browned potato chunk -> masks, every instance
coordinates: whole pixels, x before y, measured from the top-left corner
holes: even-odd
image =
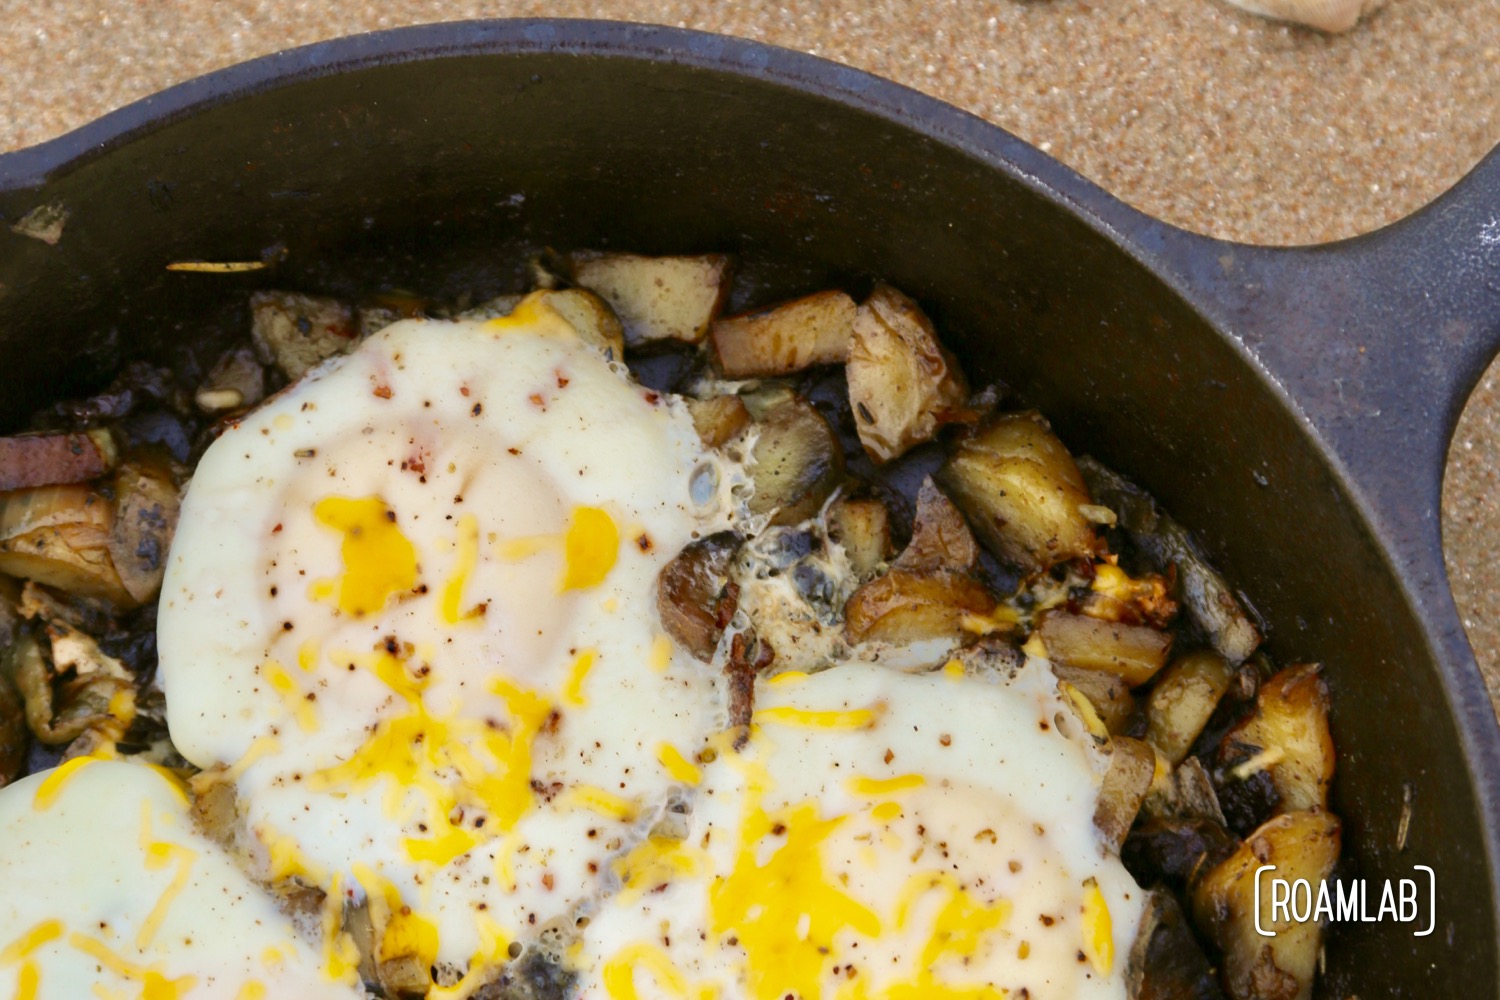
[[[1166,668],[1153,686],[1146,703],[1147,731],[1145,738],[1175,766],[1185,758],[1233,680],[1233,670],[1221,655],[1209,650],[1202,650],[1183,656]]]
[[[1068,683],[1088,700],[1110,734],[1117,735],[1129,728],[1135,717],[1137,704],[1128,684],[1115,674],[1101,671],[1071,667],[1054,662],[1053,670],[1059,680]]]
[[[1032,413],[1004,414],[959,444],[937,477],[994,553],[1028,574],[1041,572],[1060,562],[1096,553],[1099,545],[1092,522],[1078,509],[1091,501],[1073,458],[1039,415]]]
[[[1259,925],[1275,935],[1267,938],[1256,931],[1256,881],[1269,879],[1272,873],[1256,874],[1263,865],[1276,865],[1275,878],[1290,882],[1305,878],[1315,889],[1332,871],[1340,850],[1341,833],[1339,821],[1332,813],[1317,810],[1285,813],[1264,823],[1231,856],[1207,873],[1192,890],[1192,909],[1196,924],[1223,952],[1223,983],[1233,1000],[1307,1000],[1311,997],[1322,928],[1316,923],[1273,918],[1271,885],[1264,884],[1259,895]]]
[[[911,299],[888,285],[879,285],[858,310],[850,339],[846,370],[850,401],[861,443],[874,462],[883,463],[932,438],[941,425],[962,409],[969,394],[965,378],[951,354],[940,344],[929,319]]]
[[[1141,741],[1121,736],[1110,740],[1111,755],[1109,768],[1102,780],[1093,821],[1110,849],[1118,853],[1136,818],[1156,775],[1157,759],[1153,750]]]
[[[252,294],[250,302],[252,311],[252,338],[256,351],[262,362],[275,365],[290,379],[294,381],[328,358],[351,349],[357,341],[357,323],[352,309],[347,304],[331,299],[277,291],[263,291]]]
[[[760,423],[759,434],[752,449],[750,475],[755,489],[747,504],[752,514],[769,514],[771,525],[794,525],[817,514],[824,502],[843,479],[844,459],[836,434],[821,413],[804,401],[795,398],[768,409]]]
[[[998,604],[987,588],[967,574],[944,570],[922,573],[893,569],[857,589],[845,605],[845,635],[849,642],[881,641],[902,644],[931,639],[962,639],[968,634],[965,625],[973,616],[988,616]]]
[[[943,569],[970,572],[977,566],[979,558],[978,546],[968,525],[959,511],[928,477],[923,483],[917,498],[911,540],[893,565],[897,568],[918,573]]]
[[[112,562],[123,586],[135,603],[145,603],[158,593],[165,570],[166,559],[178,516],[180,493],[171,469],[163,462],[146,459],[137,459],[122,465],[114,478],[115,512],[107,544]]]
[[[840,291],[825,291],[781,304],[768,310],[719,319],[712,324],[710,335],[723,374],[730,379],[753,378],[791,374],[816,365],[843,363],[848,359],[850,340],[856,313],[856,305],[848,295]]]
[[[82,485],[42,487],[0,495],[0,573],[39,582],[72,594],[103,598],[128,608],[136,603],[115,569],[109,547],[114,521],[113,505],[101,493]]]
[[[1172,640],[1171,635],[1148,627],[1109,622],[1061,611],[1052,611],[1043,616],[1038,630],[1049,658],[1056,664],[1113,674],[1133,688],[1148,682],[1165,664]]]
[[[1281,799],[1281,809],[1288,812],[1327,807],[1329,789],[1335,766],[1334,748],[1328,723],[1329,695],[1317,664],[1300,664],[1283,669],[1260,687],[1254,712],[1228,733],[1225,741],[1262,749],[1269,775]]]
[[[578,252],[568,258],[574,283],[601,296],[612,308],[622,324],[626,343],[633,347],[652,341],[673,340],[691,343],[701,342],[722,306],[728,289],[729,258],[723,255],[651,257],[624,253]]]
[[[830,507],[826,518],[831,539],[843,546],[851,567],[859,578],[865,579],[876,573],[891,553],[890,519],[888,510],[883,502],[875,498],[852,499],[845,497],[835,501]]]
[[[81,483],[101,476],[113,469],[118,459],[118,449],[110,432],[104,428],[78,433],[42,433],[0,437],[0,490],[13,490],[50,485]]]
[[[582,339],[598,349],[612,360],[622,360],[625,344],[625,332],[621,321],[612,308],[598,295],[585,289],[578,288],[546,292],[546,302],[574,328]]]
[[[726,606],[724,593],[733,559],[740,547],[740,539],[731,532],[721,532],[690,544],[663,568],[658,578],[658,611],[663,627],[670,636],[696,657],[706,662],[711,659],[734,608],[731,596]]]
[[[697,432],[705,447],[714,448],[720,447],[744,430],[752,422],[749,410],[739,396],[730,394],[712,397],[704,400],[687,399],[686,404]]]

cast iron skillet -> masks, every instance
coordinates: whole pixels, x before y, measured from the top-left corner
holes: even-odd
[[[398,286],[438,295],[508,290],[520,285],[519,254],[540,244],[740,253],[751,289],[737,304],[881,276],[920,299],[979,383],[1001,376],[1052,417],[1065,441],[1138,479],[1193,529],[1265,616],[1272,653],[1326,662],[1340,759],[1335,801],[1354,869],[1369,879],[1409,877],[1418,863],[1436,872],[1435,934],[1391,923],[1334,927],[1328,941],[1324,996],[1500,996],[1496,916],[1500,890],[1500,734],[1452,603],[1439,544],[1439,495],[1446,447],[1463,402],[1500,340],[1500,157],[1494,154],[1436,204],[1384,231],[1334,245],[1271,251],[1189,235],[1138,213],[1006,132],[909,89],[814,58],[753,43],[665,28],[561,20],[455,23],[355,37],[275,55],[170,89],[45,145],[0,157],[0,215],[9,225],[40,205],[62,205],[69,217],[55,246],[0,228],[0,354],[6,366],[0,425],[12,426],[40,402],[95,387],[124,359],[140,356],[195,368],[247,320],[246,293],[257,286],[351,293]],[[275,266],[243,276],[167,273],[168,261],[267,259]],[[1405,850],[1395,844],[1404,797],[1412,809]]]

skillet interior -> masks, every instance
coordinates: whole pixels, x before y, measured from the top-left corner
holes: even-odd
[[[743,258],[742,304],[881,276],[915,296],[929,311],[977,383],[1002,377],[1051,417],[1066,442],[1135,477],[1208,542],[1212,555],[1267,619],[1272,654],[1327,663],[1340,768],[1334,794],[1353,871],[1372,878],[1409,876],[1411,864],[1431,865],[1440,880],[1437,933],[1424,939],[1393,923],[1335,928],[1328,943],[1324,996],[1475,996],[1495,982],[1497,936],[1486,854],[1470,772],[1442,698],[1437,665],[1393,572],[1347,494],[1297,420],[1219,332],[1116,244],[1014,171],[803,87],[661,61],[550,53],[384,63],[306,79],[186,116],[69,165],[41,189],[0,192],[0,212],[9,223],[41,202],[62,202],[71,214],[56,247],[0,230],[0,350],[7,372],[0,417],[8,428],[41,402],[98,386],[123,358],[201,367],[227,335],[247,328],[246,293],[256,286],[345,293],[404,287],[440,297],[511,290],[523,280],[516,262],[536,246],[609,246],[647,251],[733,250]],[[255,259],[286,249],[276,268],[243,277],[167,273],[167,261]],[[1407,850],[1394,846],[1405,786],[1413,790]]]

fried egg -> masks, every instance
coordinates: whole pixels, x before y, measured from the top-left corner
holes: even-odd
[[[810,675],[788,671],[760,684],[747,742],[737,750],[731,735],[719,740],[712,760],[695,764],[695,798],[677,831],[663,831],[612,860],[621,888],[590,920],[575,958],[585,972],[582,996],[615,999],[677,998],[959,1000],[1125,997],[1124,963],[1143,910],[1144,895],[1115,856],[1106,856],[1092,822],[1103,766],[1044,661],[1032,659],[1012,675],[968,672],[956,661],[933,673],[916,674],[853,661]]]
[[[604,893],[609,859],[636,844],[683,783],[682,767],[723,723],[724,699],[715,676],[661,633],[655,603],[657,573],[690,540],[734,524],[733,469],[702,447],[681,402],[643,388],[536,296],[505,318],[488,322],[404,321],[315,370],[229,429],[206,451],[185,494],[159,610],[160,672],[172,738],[186,759],[234,784],[258,875],[274,880],[294,877],[370,907],[380,958],[476,975],[503,963],[513,947]]]
[[[339,975],[226,853],[193,827],[185,788],[173,777],[148,766],[80,757],[50,771],[36,773],[0,792],[0,885],[0,995],[19,998],[53,997],[148,998],[152,1000],[238,1000],[363,997],[362,989],[338,982]]]

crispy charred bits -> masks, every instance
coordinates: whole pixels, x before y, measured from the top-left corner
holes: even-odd
[[[760,643],[751,633],[739,632],[732,637],[729,655],[723,670],[729,690],[729,729],[736,731],[735,744],[737,749],[743,747],[749,735],[748,730],[753,712],[754,684],[756,676],[766,670],[775,659],[775,652],[768,644]]]

